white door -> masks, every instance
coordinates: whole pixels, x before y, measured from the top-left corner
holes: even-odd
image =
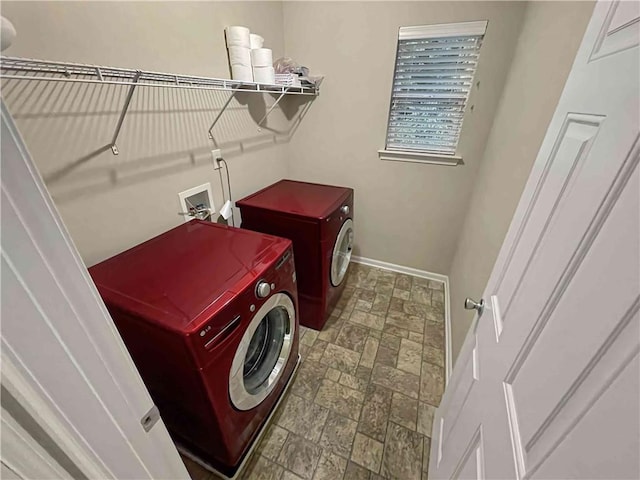
[[[598,2],[484,294],[486,308],[475,318],[434,421],[429,471],[429,478],[547,479],[594,478],[619,479],[640,478],[640,361],[640,205],[639,74],[640,2]]]
[[[161,420],[143,419],[149,411],[153,418],[153,403],[52,202],[5,107],[2,102],[1,186],[2,217],[1,260],[2,278],[1,301],[2,331],[2,477],[15,478],[188,479],[188,474]]]

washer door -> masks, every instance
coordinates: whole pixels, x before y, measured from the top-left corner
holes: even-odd
[[[335,287],[339,286],[342,282],[345,276],[351,258],[352,252],[354,235],[353,226],[353,221],[348,218],[343,224],[338,234],[336,242],[334,246],[332,259],[330,276],[332,285]]]
[[[295,329],[295,311],[293,303],[289,296],[283,293],[278,293],[269,298],[258,311],[253,318],[242,339],[234,357],[229,379],[229,393],[232,404],[239,410],[249,410],[260,404],[271,392],[275,388],[290,357]]]

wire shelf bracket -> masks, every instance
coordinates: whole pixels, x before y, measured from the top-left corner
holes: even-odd
[[[215,142],[212,131],[215,126],[228,106],[235,96],[235,90],[229,97],[213,121],[208,131],[208,135],[211,140]]]
[[[262,125],[269,115],[278,104],[282,98],[286,95],[287,91],[287,89],[285,89],[280,95],[278,98],[265,113],[263,117],[258,123],[258,130],[259,132],[263,129],[261,129]]]
[[[111,143],[111,150],[114,155],[118,155],[119,153],[116,143],[131,101],[141,74],[141,72],[138,72],[129,88],[126,99],[113,135]],[[100,70],[98,68],[98,75],[101,76]]]

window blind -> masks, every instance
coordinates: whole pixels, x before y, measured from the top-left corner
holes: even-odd
[[[466,103],[472,86],[480,49],[487,22],[469,22],[464,24],[454,24],[419,27],[401,27],[399,36],[385,149],[407,152],[432,153],[448,155],[455,155],[461,130]]]

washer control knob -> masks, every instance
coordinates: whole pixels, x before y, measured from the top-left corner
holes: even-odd
[[[256,294],[258,298],[265,298],[270,294],[271,290],[271,288],[269,284],[265,281],[259,281],[256,287]]]
[[[347,205],[343,205],[340,210],[344,215],[348,215],[350,211],[349,206]]]

